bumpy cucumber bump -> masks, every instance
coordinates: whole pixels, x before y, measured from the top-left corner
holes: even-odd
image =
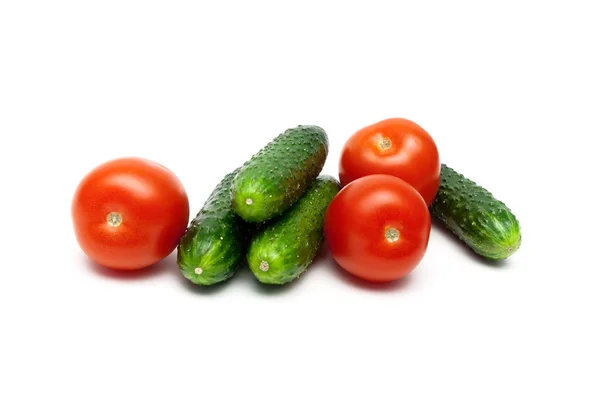
[[[286,130],[252,157],[241,169],[234,179],[231,196],[233,210],[241,217],[248,222],[262,222],[280,215],[299,199],[322,170],[328,153],[328,138],[324,130],[318,126],[308,125],[299,125],[298,127]]]
[[[313,260],[324,240],[323,227],[325,213],[330,202],[340,190],[340,184],[335,178],[325,175],[318,177],[300,200],[281,216],[266,223],[265,227],[256,233],[252,240],[248,251],[247,260],[251,270],[259,281],[266,284],[285,284],[299,277],[307,268]]]
[[[504,259],[515,253],[521,245],[521,236],[520,225],[517,219],[508,207],[502,202],[498,200],[488,191],[442,163],[441,170],[441,183],[436,197],[430,208],[431,214],[469,246],[475,252],[488,259]]]
[[[241,263],[243,263],[250,235],[250,227],[231,210],[230,191],[233,179],[239,169],[227,175],[215,188],[187,229],[178,246],[177,261],[183,276],[192,282],[199,285],[210,285],[227,280],[233,275]]]

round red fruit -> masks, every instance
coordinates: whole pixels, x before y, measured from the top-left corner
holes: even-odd
[[[345,186],[331,202],[326,212],[324,228],[326,242],[334,259],[342,269],[364,280],[375,282],[389,282],[402,278],[415,269],[422,259],[428,246],[431,226],[430,215],[425,201],[413,187],[399,178],[388,175],[370,175],[355,180]]]
[[[172,171],[153,161],[140,158],[120,158],[99,165],[86,175],[79,184],[72,200],[72,219],[76,238],[80,247],[87,256],[99,264],[116,270],[135,270],[150,266],[169,255],[176,247],[187,226],[189,215],[189,206],[188,197],[182,184]]]
[[[390,118],[362,128],[350,137],[342,150],[339,167],[339,175],[341,183],[345,185],[361,177],[374,174],[386,174],[395,176],[404,180],[413,186],[421,195],[428,206],[432,203],[439,188],[441,166],[437,147],[434,141],[427,131],[413,121],[401,118]]]

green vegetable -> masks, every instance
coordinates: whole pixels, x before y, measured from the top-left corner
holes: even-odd
[[[325,213],[330,202],[340,190],[340,183],[331,176],[324,175],[317,178],[302,198],[280,217],[268,222],[264,228],[254,235],[251,242],[247,257],[250,268],[257,279],[261,282],[267,284],[285,284],[300,276],[307,268],[314,258],[323,242],[323,226]]]
[[[521,235],[519,222],[508,207],[502,202],[498,200],[488,191],[442,163],[441,172],[441,182],[436,198],[430,207],[431,215],[440,220],[444,226],[454,233],[472,249],[483,257],[490,259],[504,259],[515,253],[521,245]]]
[[[233,210],[246,221],[253,222],[260,222],[268,220],[280,215],[299,199],[322,170],[328,153],[328,139],[324,130],[318,126],[306,125],[300,125],[295,128],[286,130],[252,157],[241,169],[234,179],[231,196]]]
[[[233,212],[231,208],[230,192],[232,181],[239,169],[225,176],[223,180],[217,185],[182,237],[178,246],[177,260],[181,273],[189,280],[195,284],[204,285],[211,285],[226,280],[232,276],[244,259],[250,235],[250,227]]]

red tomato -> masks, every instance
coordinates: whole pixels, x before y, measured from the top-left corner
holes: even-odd
[[[427,206],[423,199],[413,187],[401,179],[388,175],[371,175],[356,180],[345,186],[331,202],[326,212],[324,227],[326,242],[335,261],[346,271],[365,280],[375,282],[388,282],[402,278],[414,269],[421,261],[427,248],[430,234],[431,222]]]
[[[401,178],[417,189],[424,199],[428,206],[432,203],[438,190],[440,179],[440,160],[437,147],[431,136],[421,127],[410,120],[399,118],[391,118],[376,123],[363,128],[353,134],[345,144],[341,154],[339,169],[340,181],[344,186],[355,179],[372,174],[387,174]]]
[[[98,263],[110,268],[122,270],[134,270],[149,266],[163,259],[174,250],[186,229],[189,217],[189,204],[187,194],[178,178],[167,168],[153,161],[137,158],[122,158],[107,162],[93,169],[78,185],[72,201],[72,217],[77,241],[86,255]]]

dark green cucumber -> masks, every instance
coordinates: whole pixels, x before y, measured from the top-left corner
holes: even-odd
[[[242,168],[234,179],[231,196],[232,205],[235,212],[245,220],[251,222],[260,222],[268,220],[281,214],[299,199],[322,170],[328,153],[328,138],[324,130],[318,126],[308,125],[300,125],[282,133],[252,157]]]
[[[317,178],[312,185],[301,198],[287,211],[279,217],[266,223],[265,227],[254,235],[251,241],[247,256],[247,260],[251,270],[259,281],[266,284],[285,284],[299,277],[313,260],[323,242],[323,226],[325,213],[330,202],[340,190],[340,183],[331,176],[324,175]]]
[[[502,202],[498,200],[488,191],[442,163],[441,170],[441,183],[436,197],[430,208],[431,214],[456,235],[478,254],[489,259],[504,259],[515,253],[521,245],[521,234],[519,222],[509,208]]]
[[[250,235],[249,231],[250,227],[231,210],[230,192],[231,186],[234,177],[239,170],[237,170],[225,176],[223,180],[218,184],[201,209],[192,221],[180,241],[178,247],[177,261],[181,272],[187,279],[196,284],[203,285],[211,285],[229,279],[244,260]]]

